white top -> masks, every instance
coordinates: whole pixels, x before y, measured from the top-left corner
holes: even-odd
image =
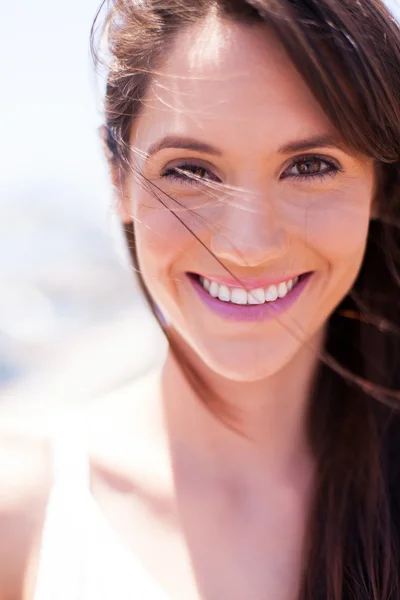
[[[54,432],[52,447],[53,457],[54,482],[48,504],[44,527],[37,586],[33,600],[171,600],[134,555],[126,548],[104,516],[91,494],[89,462],[85,442],[86,438],[84,424],[75,413],[69,425],[64,418]]]

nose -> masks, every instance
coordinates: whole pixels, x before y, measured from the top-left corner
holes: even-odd
[[[216,257],[231,264],[242,267],[256,267],[277,260],[286,254],[288,246],[288,234],[276,208],[263,197],[253,201],[254,195],[251,202],[228,199],[224,202],[221,217],[212,229],[210,244],[210,248]]]

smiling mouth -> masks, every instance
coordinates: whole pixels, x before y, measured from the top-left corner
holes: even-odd
[[[288,296],[290,296],[297,286],[307,278],[312,275],[312,272],[307,272],[288,280],[265,287],[259,287],[247,290],[242,287],[231,287],[214,280],[208,279],[195,273],[188,273],[188,277],[197,282],[210,297],[223,303],[245,306],[257,306],[265,304],[273,304],[278,302]]]

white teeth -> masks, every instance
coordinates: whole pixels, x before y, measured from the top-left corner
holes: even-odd
[[[237,304],[244,305],[248,303],[247,293],[245,289],[236,288],[231,291],[231,302]]]
[[[202,283],[204,288],[208,291],[210,290],[210,287],[211,283],[208,279],[202,278]]]
[[[218,283],[214,281],[212,281],[210,287],[209,292],[212,297],[217,298],[219,293],[219,287],[220,287]]]
[[[228,287],[224,285],[220,285],[219,287],[219,291],[218,296],[219,300],[226,302],[228,302],[231,300],[231,296],[230,291]]]
[[[287,295],[288,291],[287,285],[284,281],[283,283],[279,284],[278,289],[278,296],[279,298],[283,298]]]
[[[276,286],[274,285],[270,285],[266,292],[266,301],[268,302],[272,302],[278,299],[278,291]]]
[[[247,300],[248,304],[264,304],[265,302],[265,290],[260,288],[259,288],[248,293],[247,295],[248,299]]]
[[[227,286],[223,284],[219,284],[215,281],[211,281],[203,277],[199,277],[200,282],[206,291],[213,297],[225,302],[231,302],[238,305],[260,305],[266,302],[275,302],[278,298],[283,299],[297,284],[300,278],[296,277],[277,285],[271,285],[266,290],[259,288],[248,292],[242,288],[235,288],[231,289]]]

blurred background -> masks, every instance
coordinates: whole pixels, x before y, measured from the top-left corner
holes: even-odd
[[[1,159],[0,182],[0,397],[3,402],[34,396],[42,405],[66,400],[73,402],[120,385],[148,368],[162,347],[164,340],[148,313],[136,288],[112,205],[112,197],[106,165],[101,152],[98,131],[101,120],[102,81],[95,75],[89,52],[90,27],[100,4],[100,0],[70,0],[66,1],[24,0],[18,3],[6,3],[0,25],[0,72],[1,90],[0,101]]]
[[[100,0],[23,0],[4,5],[0,28],[0,72],[1,90],[0,101],[1,159],[0,182],[0,397],[3,403],[33,398],[44,407],[60,402],[77,402],[86,397],[92,397],[122,385],[148,368],[163,352],[165,343],[137,290],[130,268],[116,217],[113,213],[111,191],[98,137],[98,128],[101,123],[101,99],[104,82],[95,77],[89,51],[90,28]],[[396,16],[400,15],[399,0],[385,0]]]

